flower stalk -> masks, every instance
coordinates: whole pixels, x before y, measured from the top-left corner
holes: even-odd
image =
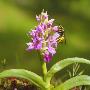
[[[42,65],[43,75],[45,76],[47,73],[47,69],[46,62],[43,62]]]
[[[42,65],[43,77],[44,81],[46,82],[47,86],[45,89],[46,90],[50,90],[50,82],[48,82],[48,80],[46,78],[47,71],[47,67],[46,62],[43,62]]]

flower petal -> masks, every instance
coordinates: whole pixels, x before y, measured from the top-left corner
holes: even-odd
[[[27,50],[31,50],[34,49],[33,43],[29,42],[28,44],[27,42],[28,47]]]
[[[55,49],[56,48],[54,48],[50,46],[49,45],[48,50],[53,56],[56,52]]]
[[[53,29],[54,31],[58,31],[58,26],[54,26]]]
[[[46,62],[50,62],[52,58],[52,55],[48,54],[45,54],[44,57],[44,61]]]

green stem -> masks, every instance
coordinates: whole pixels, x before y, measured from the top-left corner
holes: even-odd
[[[43,61],[42,59],[43,59],[39,51],[37,52],[38,54],[38,56],[40,60],[42,67],[42,69],[44,77],[45,77],[45,76],[47,73],[47,69],[46,62]]]
[[[47,69],[46,62],[43,62],[42,67],[44,77],[47,73]]]
[[[47,67],[46,62],[43,61],[41,56],[39,51],[38,54],[38,55],[42,64],[42,69],[43,75],[43,79],[46,83],[47,86],[44,87],[47,87],[41,90],[50,90],[50,82],[46,77],[47,71]]]
[[[46,62],[44,62],[42,63],[42,67],[44,78],[44,80],[47,84],[47,88],[44,89],[46,90],[50,90],[50,83],[47,79],[46,77],[47,71],[47,69]]]

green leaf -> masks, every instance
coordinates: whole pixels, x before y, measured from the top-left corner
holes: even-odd
[[[43,80],[42,77],[41,77],[38,75],[30,71],[23,69],[9,69],[11,70],[6,70],[0,73],[0,78],[11,77],[17,77],[26,79],[31,82],[40,87],[42,87],[42,88],[46,86],[46,84]]]
[[[81,76],[77,76],[70,79],[64,82],[63,84],[59,85],[55,88],[52,90],[69,90],[73,88],[74,87],[82,85],[90,85],[90,76],[86,75],[79,75]]]
[[[57,72],[61,70],[67,66],[74,63],[81,63],[90,64],[90,61],[86,59],[82,58],[74,57],[75,58],[70,58],[64,59],[60,61],[53,65],[49,71],[47,73],[46,77],[47,81],[50,81],[53,75]]]

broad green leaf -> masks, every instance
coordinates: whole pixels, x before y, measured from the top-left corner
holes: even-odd
[[[81,63],[90,64],[90,61],[86,59],[82,58],[74,57],[75,58],[70,58],[64,59],[60,61],[53,65],[49,71],[48,72],[46,76],[47,81],[50,81],[53,75],[57,72],[61,70],[67,66],[74,63]]]
[[[42,87],[42,88],[46,86],[46,84],[43,80],[42,77],[41,77],[38,75],[30,71],[23,69],[9,69],[11,70],[6,70],[0,73],[0,78],[11,77],[17,77],[26,79],[31,82],[40,87]]]
[[[69,90],[73,88],[74,87],[82,85],[90,85],[90,76],[86,75],[79,75],[81,76],[77,76],[70,79],[64,82],[63,84],[59,85],[55,88],[52,90]]]

